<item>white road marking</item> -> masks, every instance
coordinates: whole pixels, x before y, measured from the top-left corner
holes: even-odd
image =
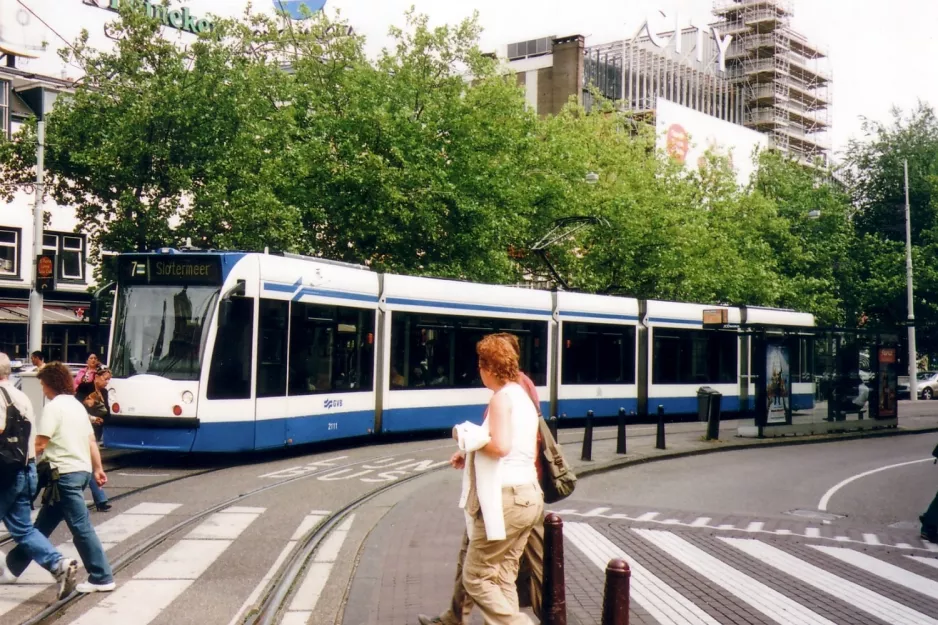
[[[256,603],[264,589],[286,560],[295,547],[298,541],[331,513],[328,511],[314,510],[300,522],[294,533],[268,571],[243,604],[228,625],[236,625],[243,621],[243,617],[249,608]],[[280,625],[290,622],[284,619]]]
[[[745,531],[750,532],[761,532],[764,527],[764,522],[750,522]]]
[[[660,514],[657,512],[649,512],[641,515],[634,520],[638,521],[653,521]]]
[[[925,462],[933,461],[933,457],[924,459],[889,465],[861,473],[841,481],[826,492],[821,499],[818,505],[818,511],[826,511],[831,498],[838,490],[854,481],[873,474],[890,469]]]
[[[294,623],[298,625],[305,625],[316,606],[353,523],[355,514],[351,514],[343,523],[333,530],[329,534],[314,554],[303,579],[299,587],[295,592],[289,607],[284,616],[283,623]]]
[[[938,559],[918,556],[907,556],[906,557],[926,565],[930,566],[934,568],[938,568]]]
[[[115,545],[158,521],[164,516],[179,507],[179,504],[156,504],[142,503],[98,525],[95,530],[106,552]],[[45,590],[54,580],[51,574],[33,562],[19,578],[16,584],[5,586],[0,594],[0,615],[7,613]],[[64,556],[80,560],[73,543],[70,541],[56,546]]]
[[[764,584],[728,565],[712,555],[674,534],[658,530],[633,529],[633,531],[681,563],[720,587],[774,621],[782,625],[836,625],[829,620]],[[759,542],[752,539],[739,539],[748,542]]]
[[[156,618],[180,595],[195,582],[261,513],[219,512],[212,515],[180,541],[119,588],[77,619],[70,625],[146,625]]]
[[[690,527],[706,527],[712,519],[709,517],[699,517],[693,521],[690,525]]]
[[[810,527],[805,529],[805,536],[811,538],[819,538],[821,534],[819,528],[812,528]]]
[[[938,625],[938,621],[866,588],[837,576],[772,546],[755,540],[720,537],[719,539],[737,548],[762,562],[779,570],[797,579],[801,582],[838,598],[850,605],[892,625]]]
[[[853,549],[813,545],[811,547],[841,561],[895,583],[935,599],[938,599],[938,582],[926,578]]]
[[[631,570],[631,580],[630,595],[633,600],[652,615],[662,625],[719,625],[719,622],[642,566],[599,532],[588,524],[575,522],[564,524],[564,537],[572,543],[595,565],[604,572],[610,559],[622,559],[627,561]]]
[[[865,542],[870,545],[880,545],[882,544],[878,537],[874,534],[866,533],[863,536]]]

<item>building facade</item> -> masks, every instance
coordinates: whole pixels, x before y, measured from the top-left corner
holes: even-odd
[[[806,164],[828,163],[830,147],[827,131],[830,126],[829,116],[831,76],[825,65],[826,53],[791,28],[792,8],[790,0],[715,0],[713,22],[684,24],[679,15],[651,15],[632,38],[586,47],[583,36],[551,37],[510,44],[499,52],[524,87],[528,103],[541,115],[556,114],[572,96],[589,109],[595,92],[614,102],[616,106],[650,122],[657,116],[660,99],[766,135],[769,147],[786,152]]]
[[[90,320],[95,285],[94,269],[88,261],[88,235],[77,230],[78,223],[74,208],[56,205],[47,195],[41,200],[46,222],[42,236],[43,254],[53,259],[54,287],[44,292],[42,347],[48,359],[82,363],[89,351],[102,352],[106,349],[107,330]],[[0,204],[0,350],[15,358],[27,358],[28,301],[36,270],[34,225],[35,185],[16,185],[0,181],[12,195],[12,201]],[[35,74],[17,67],[18,54],[29,53],[0,45],[0,141],[8,140],[27,119],[40,117],[52,107],[59,96],[70,91],[70,81]]]

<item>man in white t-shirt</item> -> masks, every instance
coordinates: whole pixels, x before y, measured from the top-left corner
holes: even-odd
[[[20,549],[57,578],[59,599],[66,597],[75,589],[77,580],[77,562],[64,556],[53,547],[48,538],[34,527],[30,517],[31,503],[37,490],[37,475],[34,448],[37,430],[37,425],[32,405],[27,396],[10,382],[11,365],[9,357],[4,353],[0,353],[0,438],[6,426],[7,407],[12,403],[31,424],[29,447],[29,462],[11,482],[0,484],[0,517]],[[0,554],[0,583],[14,583],[17,578],[6,567],[6,557]]]
[[[102,487],[107,481],[90,421],[84,407],[74,396],[74,384],[70,371],[60,363],[49,363],[38,374],[44,394],[50,401],[44,406],[36,437],[36,452],[45,456],[53,470],[53,485],[43,494],[43,504],[35,523],[36,528],[46,536],[50,535],[62,520],[66,521],[72,533],[74,544],[89,575],[88,582],[78,584],[76,588],[80,593],[107,592],[115,588],[112,571],[99,539],[91,523],[83,492],[92,478]],[[19,576],[32,558],[18,546],[7,556],[7,564],[11,572]]]

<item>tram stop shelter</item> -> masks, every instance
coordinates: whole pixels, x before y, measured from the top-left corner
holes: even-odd
[[[767,437],[892,428],[898,427],[898,383],[900,342],[896,333],[838,328],[747,326],[740,330],[749,339],[741,341],[743,353],[740,360],[743,365],[741,391],[746,396],[740,398],[742,420],[737,433],[743,437]]]

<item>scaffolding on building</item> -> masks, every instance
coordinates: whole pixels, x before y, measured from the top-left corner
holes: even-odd
[[[722,33],[734,36],[727,54],[728,79],[744,88],[748,95],[744,125],[768,135],[771,146],[786,152],[804,163],[827,162],[830,146],[827,132],[830,127],[831,74],[824,64],[828,54],[791,28],[792,7],[791,0],[715,0],[713,13],[722,19],[714,24]]]

